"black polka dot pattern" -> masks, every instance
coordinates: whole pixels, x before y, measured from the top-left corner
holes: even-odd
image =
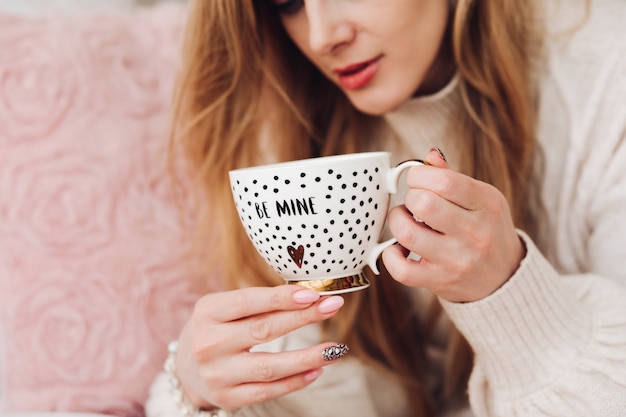
[[[361,271],[367,262],[366,256],[372,246],[377,243],[387,214],[389,197],[385,184],[385,171],[389,163],[387,154],[376,153],[382,157],[356,163],[336,164],[312,168],[286,169],[278,165],[270,171],[239,170],[231,174],[231,183],[235,204],[249,237],[261,255],[276,272],[286,279],[332,278],[356,274]]]

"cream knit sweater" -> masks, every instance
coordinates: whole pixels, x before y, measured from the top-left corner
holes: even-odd
[[[545,155],[544,200],[549,212],[543,226],[549,239],[549,253],[540,253],[532,241],[520,231],[529,251],[518,270],[505,285],[484,300],[463,304],[442,302],[449,318],[467,338],[475,351],[476,363],[469,385],[471,408],[454,415],[501,416],[609,417],[626,416],[626,236],[626,34],[626,3],[622,0],[595,0],[588,18],[573,33],[571,29],[584,17],[581,0],[550,1],[549,25],[553,33],[548,42],[549,58],[542,79],[539,136]],[[292,416],[397,417],[410,415],[405,396],[391,377],[367,367],[348,356],[328,368],[318,380],[306,389],[266,403],[237,411],[236,416]],[[450,117],[458,106],[457,84],[455,79],[446,88],[433,96],[412,100],[385,117],[401,143],[376,147],[391,150],[396,160],[423,156],[433,145],[443,148],[453,169],[458,156],[454,143],[445,134]],[[155,381],[146,410],[149,417],[179,415],[161,375]],[[308,326],[258,349],[274,351],[303,347],[319,342],[318,326]]]

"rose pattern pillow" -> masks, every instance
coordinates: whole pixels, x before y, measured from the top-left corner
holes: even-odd
[[[150,384],[166,356],[166,344],[177,335],[196,298],[187,283],[198,272],[187,255],[195,216],[190,192],[178,183],[173,189],[167,169],[168,129],[171,96],[178,59],[184,14],[182,5],[169,4],[133,13],[104,13],[76,16],[51,16],[31,18],[0,14],[0,228],[0,338],[2,357],[2,397],[4,411],[80,411],[139,417]]]

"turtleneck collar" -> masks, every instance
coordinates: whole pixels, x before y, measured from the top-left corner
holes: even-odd
[[[454,146],[454,140],[450,137],[449,128],[461,104],[461,99],[459,89],[459,77],[458,72],[445,87],[431,95],[415,97],[407,101],[396,109],[386,114],[384,118],[388,125],[396,135],[399,140],[399,147],[390,147],[384,144],[380,144],[394,153],[394,159],[401,160],[409,158],[422,158],[433,146],[437,146],[444,150],[450,161],[455,161],[456,146]]]

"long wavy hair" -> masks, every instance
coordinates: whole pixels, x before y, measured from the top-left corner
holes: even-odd
[[[358,151],[364,148],[363,139],[376,119],[358,112],[339,89],[323,76],[299,51],[285,34],[278,18],[267,0],[193,0],[187,25],[181,73],[176,94],[173,139],[174,149],[182,149],[194,172],[197,186],[207,204],[200,230],[211,249],[203,251],[207,267],[207,280],[218,276],[228,288],[275,285],[282,282],[257,253],[246,235],[235,210],[229,186],[228,170],[270,162]],[[462,172],[495,185],[508,199],[516,226],[533,234],[537,231],[533,216],[538,195],[534,177],[536,112],[533,67],[540,50],[540,27],[533,1],[489,1],[457,0],[452,11],[447,39],[457,67],[463,104],[457,136],[463,149]],[[373,288],[350,295],[340,314],[328,323],[327,331],[349,345],[356,355],[395,374],[406,389],[416,416],[435,415],[444,405],[465,403],[467,381],[472,365],[472,352],[463,338],[452,326],[442,384],[434,387],[425,383],[432,366],[425,359],[424,348],[442,311],[437,302],[426,308],[426,317],[418,317],[406,291],[382,270],[383,277],[373,280]]]

